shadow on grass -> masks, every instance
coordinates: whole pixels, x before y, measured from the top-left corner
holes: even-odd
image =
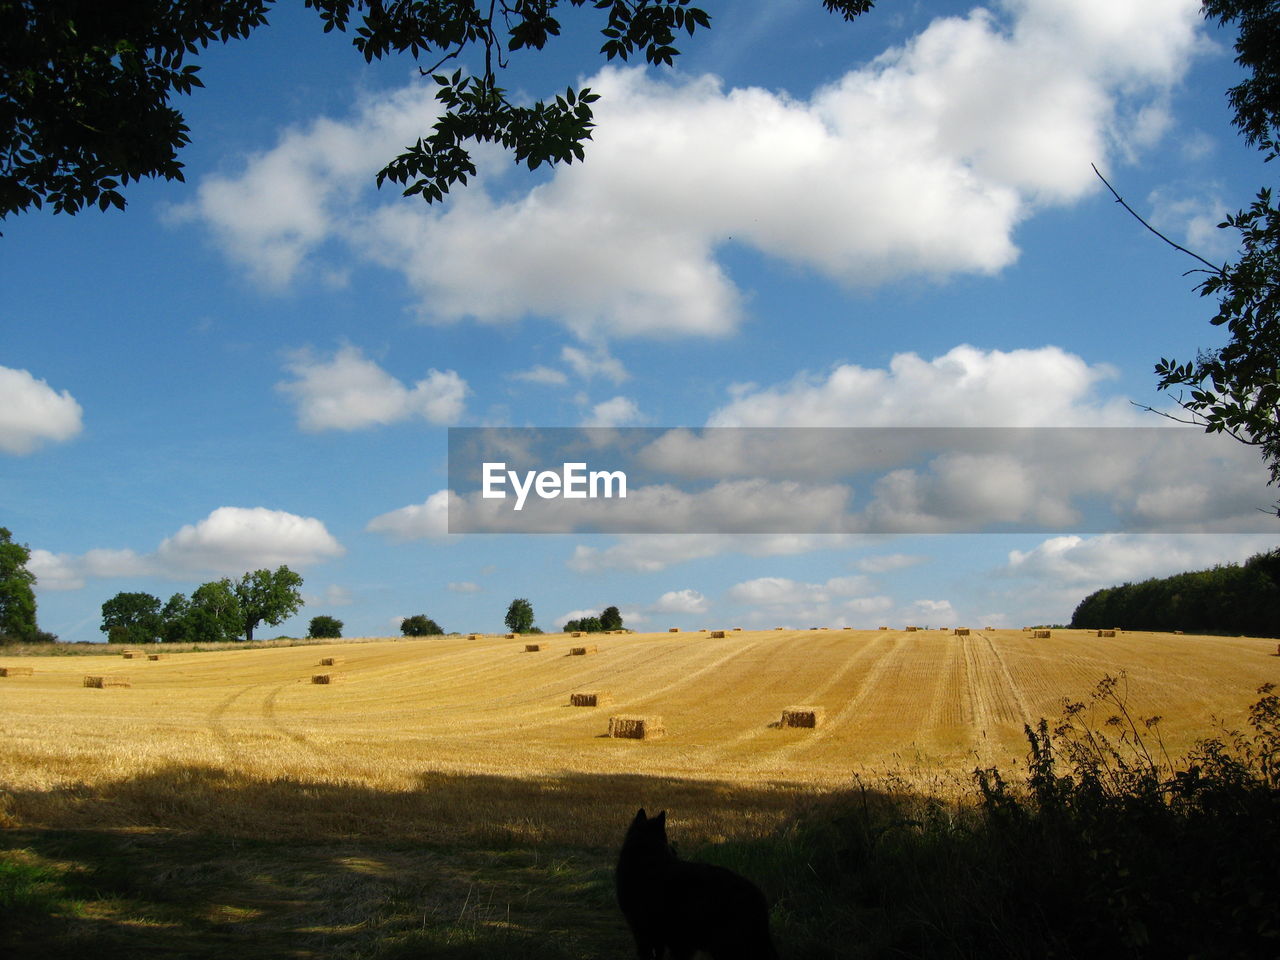
[[[727,840],[749,843],[775,831],[811,794],[793,785],[748,786],[633,775],[567,774],[532,778],[430,773],[409,791],[381,791],[365,785],[257,778],[213,767],[175,765],[116,782],[8,794],[8,808],[17,822],[44,824],[0,831],[0,863],[20,866],[8,897],[0,871],[0,954],[17,960],[93,956],[97,960],[144,956],[267,958],[527,957],[536,960],[589,960],[630,955],[634,948],[613,899],[612,869],[618,843],[637,806],[672,810],[673,834],[690,849]]]

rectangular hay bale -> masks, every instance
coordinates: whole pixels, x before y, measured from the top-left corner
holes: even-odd
[[[332,656],[329,657],[320,658],[319,665],[324,666],[334,666],[343,662],[341,657]]]
[[[615,738],[640,739],[656,739],[666,735],[661,716],[618,715],[609,718],[609,736]]]
[[[149,661],[157,661],[168,658],[168,655],[166,654],[150,654],[146,656]]]
[[[578,656],[598,653],[598,646],[593,644],[587,646],[571,648],[569,655]]]
[[[919,628],[916,626],[909,626],[904,627],[907,632],[917,632]]]
[[[538,652],[542,650],[542,645],[537,643],[530,643],[525,645],[525,652]]]
[[[580,631],[576,631],[571,633],[572,638],[578,638],[582,636],[582,632]]]
[[[342,675],[336,673],[312,674],[311,681],[312,684],[316,684],[327,685],[336,683],[342,679]]]
[[[783,709],[781,720],[781,727],[815,728],[821,725],[825,717],[825,709],[821,706],[790,706]]]
[[[714,630],[716,631],[711,631],[710,636],[712,638],[723,638],[726,636],[725,631],[721,630]]]
[[[514,639],[516,635],[513,633],[509,633],[504,635],[505,640],[506,639]]]
[[[1047,639],[1051,637],[1051,630],[1033,630],[1033,639]]]
[[[1095,633],[1099,637],[1116,637],[1116,630],[1106,630],[1100,629]]]
[[[9,666],[7,667],[0,667],[0,677],[30,676],[33,675],[33,668],[28,666]]]
[[[953,633],[957,636],[969,636],[971,632],[969,628],[960,628],[956,627]]]
[[[117,675],[115,676],[85,676],[83,683],[84,687],[98,688],[121,687],[130,687],[131,683],[127,677]]]
[[[668,632],[673,633],[678,633],[680,632],[680,628],[676,627],[671,627],[673,628],[669,628]]]
[[[607,691],[592,691],[590,692],[579,692],[571,694],[570,701],[571,705],[577,707],[596,707],[611,702],[612,698],[611,694]]]

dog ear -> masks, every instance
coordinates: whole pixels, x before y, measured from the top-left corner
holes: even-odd
[[[633,825],[638,824],[642,824],[646,822],[646,814],[644,808],[640,808],[633,819]]]
[[[662,810],[656,817],[651,818],[651,820],[657,822],[661,828],[665,830],[666,810]]]

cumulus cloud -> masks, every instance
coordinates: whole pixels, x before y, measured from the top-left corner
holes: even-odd
[[[434,122],[436,106],[421,86],[363,103],[347,121],[324,119],[284,133],[273,148],[248,158],[242,173],[205,179],[186,215],[207,222],[231,255],[266,283],[286,283],[335,236],[359,255],[401,271],[429,320],[511,322],[529,315],[553,317],[581,336],[719,336],[733,331],[743,314],[743,296],[718,259],[719,248],[731,241],[852,285],[877,284],[908,276],[944,278],[960,273],[995,273],[1017,258],[1014,229],[1039,209],[1074,202],[1097,188],[1088,165],[1150,147],[1168,123],[1162,100],[1181,77],[1197,42],[1197,0],[1133,0],[1123,3],[1010,0],[999,14],[983,9],[935,20],[920,34],[802,99],[762,88],[728,88],[715,76],[659,78],[641,68],[605,69],[585,82],[601,95],[588,162],[559,168],[537,187],[499,192],[483,175],[442,207],[369,202],[363,188],[383,160]]]
[[[28,371],[0,366],[0,451],[16,455],[30,454],[46,441],[63,442],[79,434],[82,428],[82,408],[68,391],[58,392],[42,379],[37,379]]]
[[[871,586],[867,578],[859,576],[833,578],[823,583],[807,583],[779,577],[762,577],[736,584],[728,590],[728,597],[734,601],[750,605],[773,606],[787,606],[799,604],[825,604],[844,597],[858,596],[868,593]]]
[[[185,526],[161,543],[155,554],[156,561],[162,566],[184,571],[207,571],[231,574],[259,568],[273,568],[281,565],[304,566],[342,555],[345,551],[318,519],[265,508],[219,507],[199,523]]]
[[[568,364],[578,377],[585,380],[601,377],[609,380],[618,385],[631,377],[621,363],[602,346],[598,346],[590,352],[576,347],[566,345],[562,350],[561,355],[563,361]]]
[[[582,426],[606,428],[635,425],[644,419],[636,403],[629,398],[618,396],[593,406],[590,413],[583,419]]]
[[[1118,375],[1105,364],[1090,365],[1076,355],[1054,346],[1007,351],[979,349],[964,343],[930,360],[911,352],[894,355],[886,370],[841,363],[825,374],[799,373],[787,383],[769,387],[740,386],[733,389],[733,400],[710,415],[707,426],[804,427],[970,427],[1151,426],[1150,418],[1134,411],[1126,399],[1101,397],[1099,387]]]
[[[698,591],[690,588],[680,590],[669,591],[661,595],[651,608],[651,612],[662,613],[689,614],[705,613],[710,608],[706,597]]]
[[[370,360],[356,346],[344,345],[328,360],[318,358],[305,351],[298,354],[286,367],[297,379],[278,384],[277,388],[296,403],[300,428],[310,432],[332,429],[351,430],[391,423],[418,416],[434,424],[453,424],[462,416],[468,386],[456,372],[430,369],[425,378],[408,387]]]
[[[126,577],[155,577],[182,580],[201,574],[236,576],[250,570],[286,565],[301,568],[341,555],[346,551],[318,519],[265,508],[218,507],[197,524],[184,525],[178,532],[164,540],[154,552],[141,554],[129,549],[92,549],[80,555],[33,549],[29,568],[37,577],[37,590],[71,590],[83,588],[87,580]],[[342,587],[329,587],[324,595],[325,602],[337,604],[351,601]]]
[[[928,557],[896,553],[866,557],[861,559],[857,563],[858,569],[868,573],[885,573],[908,568],[928,561]]]
[[[1007,565],[1001,572],[1004,576],[1023,577],[1073,586],[1079,591],[1211,567],[1218,564],[1242,562],[1252,555],[1275,548],[1275,535],[1211,535],[1205,534],[1159,535],[1106,534],[1092,537],[1062,536],[1048,538],[1031,550],[1010,552]]]
[[[480,585],[474,582],[468,581],[459,581],[457,582],[449,582],[446,587],[447,591],[460,594],[466,594],[480,592],[482,589]]]
[[[657,572],[672,566],[724,554],[736,554],[757,557],[797,555],[822,550],[833,550],[849,548],[875,538],[847,535],[800,534],[630,534],[617,537],[615,542],[605,548],[578,543],[566,564],[574,572],[589,573],[616,570],[643,572]]]
[[[448,526],[450,491],[442,490],[431,495],[421,504],[410,505],[374,517],[365,527],[366,531],[384,534],[396,541],[405,541],[417,539],[445,539],[449,537]]]

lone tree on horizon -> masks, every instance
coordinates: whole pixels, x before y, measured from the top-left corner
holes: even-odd
[[[534,614],[530,601],[524,598],[516,598],[511,602],[505,617],[505,624],[512,633],[528,633],[534,628]]]

